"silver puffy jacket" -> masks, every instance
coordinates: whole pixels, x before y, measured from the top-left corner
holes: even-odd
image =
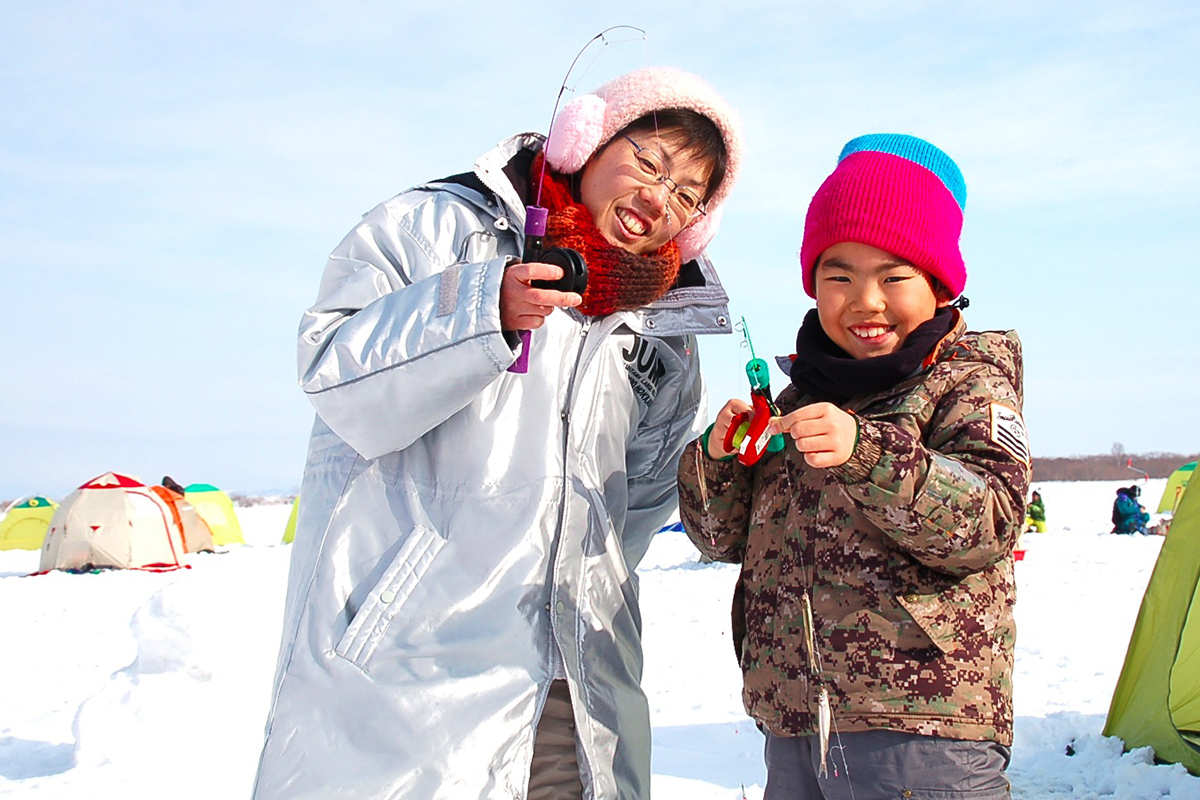
[[[676,505],[677,456],[705,421],[694,334],[730,331],[726,295],[703,257],[692,267],[693,281],[646,308],[593,319],[558,309],[531,338],[528,373],[507,372],[516,355],[501,332],[498,308],[502,272],[521,251],[524,202],[501,169],[522,149],[539,149],[542,137],[529,133],[504,142],[477,162],[475,173],[494,194],[486,196],[457,182],[417,186],[370,211],[329,257],[316,304],[304,315],[299,334],[299,381],[317,410],[301,492],[278,671],[255,793],[259,800],[306,798],[525,798],[537,719],[561,654],[575,709],[586,797],[645,798],[650,785],[648,704],[640,688],[642,661],[635,567]]]

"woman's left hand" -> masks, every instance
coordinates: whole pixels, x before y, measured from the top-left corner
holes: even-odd
[[[784,433],[793,439],[797,450],[805,455],[806,462],[811,466],[821,468],[835,467],[845,463],[850,457],[857,440],[858,423],[855,417],[830,403],[815,403],[772,420],[768,430],[772,433]]]

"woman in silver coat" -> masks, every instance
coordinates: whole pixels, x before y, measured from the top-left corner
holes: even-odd
[[[546,144],[538,134],[516,135],[479,159],[473,172],[412,188],[370,211],[329,257],[316,304],[304,314],[299,333],[299,382],[317,410],[302,486],[274,695],[255,790],[257,800],[305,798],[646,798],[650,788],[650,726],[643,692],[636,565],[676,505],[675,475],[679,453],[705,423],[695,335],[730,332],[726,296],[704,254],[741,161],[740,126],[733,112],[706,83],[676,69],[648,68],[624,75],[563,106]],[[532,285],[561,277],[561,267],[522,255],[527,204],[549,209],[544,245],[568,246],[584,254],[589,279],[583,294]]]

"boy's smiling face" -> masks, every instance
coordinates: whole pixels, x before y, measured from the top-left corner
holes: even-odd
[[[919,268],[883,250],[858,242],[841,242],[825,250],[818,259],[815,274],[817,311],[823,329],[833,342],[855,359],[864,359],[893,353],[900,349],[910,333],[923,323],[931,319],[939,308],[949,305],[952,299],[939,296],[929,275]]]

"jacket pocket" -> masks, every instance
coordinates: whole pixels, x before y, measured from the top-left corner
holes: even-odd
[[[434,531],[418,526],[412,532],[376,585],[369,593],[335,648],[336,653],[364,670],[395,616],[400,612],[432,562],[445,544],[445,540]]]
[[[916,625],[942,653],[948,653],[957,646],[958,632],[950,609],[941,594],[922,594],[911,592],[896,595],[897,602],[909,613]]]
[[[996,629],[1010,613],[1006,611],[1006,599],[1012,595],[1004,590],[1004,586],[1011,586],[1011,578],[1005,580],[1002,563],[995,568],[972,574],[948,584],[931,585],[927,582],[905,582],[908,591],[895,593],[895,599],[909,614],[923,633],[945,654],[964,646],[970,649],[993,636]]]

